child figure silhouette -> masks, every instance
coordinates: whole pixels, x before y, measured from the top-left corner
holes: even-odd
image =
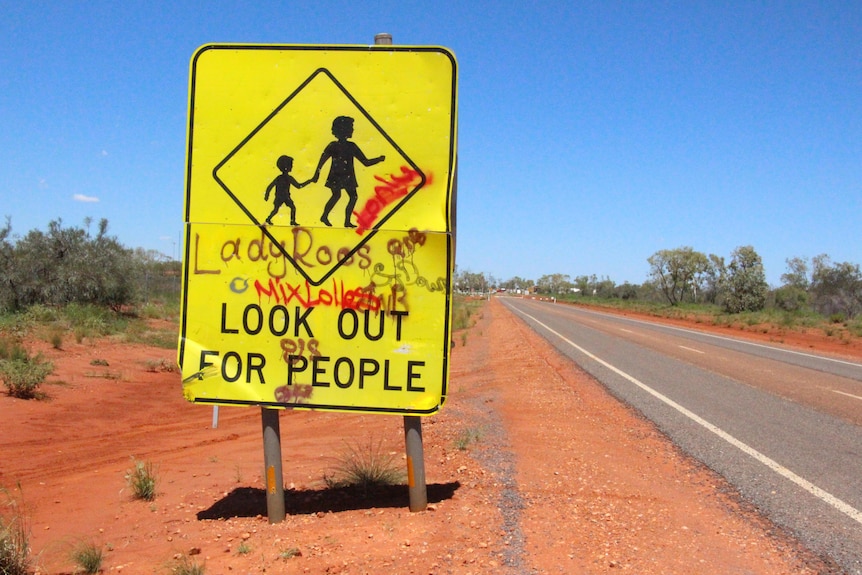
[[[345,213],[345,227],[353,228],[357,227],[351,221],[351,215],[357,201],[357,182],[354,167],[354,159],[359,160],[364,166],[368,167],[383,161],[385,156],[368,159],[355,142],[348,140],[353,136],[354,126],[354,119],[346,116],[339,116],[333,120],[331,132],[337,139],[327,145],[322,154],[312,181],[317,182],[322,168],[326,161],[331,159],[330,171],[326,181],[325,186],[330,189],[332,194],[324,208],[321,222],[328,226],[332,225],[328,219],[330,212],[341,197],[341,190],[345,191],[349,198]]]
[[[290,187],[302,188],[312,181],[311,179],[300,184],[290,173],[293,166],[293,158],[282,154],[275,163],[281,172],[268,186],[265,193],[264,200],[268,201],[270,193],[275,188],[274,207],[272,211],[266,219],[267,224],[272,224],[272,219],[276,214],[282,205],[288,206],[290,210],[290,225],[297,226],[295,215],[296,210],[295,205],[290,195]]]

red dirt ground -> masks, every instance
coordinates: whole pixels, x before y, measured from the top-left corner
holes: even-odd
[[[160,369],[174,363],[174,351],[104,340],[65,344],[58,350],[41,341],[33,344],[55,363],[45,401],[23,401],[0,394],[0,483],[18,503],[30,525],[36,573],[73,573],[72,549],[91,543],[103,549],[103,571],[118,573],[166,573],[183,556],[205,566],[206,573],[566,574],[570,573],[705,574],[800,574],[833,572],[834,567],[819,560],[735,498],[732,489],[710,471],[681,455],[653,426],[613,399],[594,381],[492,300],[467,334],[456,334],[451,366],[450,395],[440,413],[422,420],[429,502],[426,512],[409,513],[406,486],[364,493],[328,488],[323,475],[332,475],[345,448],[379,449],[404,463],[403,425],[401,417],[291,411],[280,413],[287,519],[271,526],[266,519],[260,413],[256,408],[221,407],[217,428],[212,429],[213,409],[185,402],[178,373]],[[157,498],[152,502],[133,500],[124,478],[134,460],[153,462],[158,474]],[[859,343],[843,344],[825,336],[757,333],[751,336],[862,358]],[[475,436],[465,449],[460,449],[465,432]]]

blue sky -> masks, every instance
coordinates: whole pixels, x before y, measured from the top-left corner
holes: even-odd
[[[453,50],[459,63],[459,130],[458,267],[504,280],[517,275],[534,280],[545,274],[592,275],[641,284],[648,276],[647,258],[658,250],[685,246],[728,258],[737,246],[752,245],[763,258],[769,282],[778,285],[787,258],[829,254],[834,262],[862,262],[862,2],[756,2],[469,2],[444,0],[432,2],[200,2],[4,1],[0,2],[0,122],[0,216],[11,216],[13,232],[20,235],[60,217],[67,226],[82,226],[85,217],[109,219],[111,231],[123,244],[180,256],[190,58],[200,45],[216,42],[299,44],[371,44],[377,32],[390,32],[397,44],[440,45]]]

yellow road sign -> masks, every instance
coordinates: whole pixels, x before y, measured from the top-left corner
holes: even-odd
[[[450,333],[451,278],[454,264],[452,229],[456,139],[456,62],[451,52],[439,47],[210,45],[200,48],[192,58],[191,71],[185,210],[185,247],[182,316],[178,355],[186,398],[193,402],[428,415],[438,410],[446,395]]]

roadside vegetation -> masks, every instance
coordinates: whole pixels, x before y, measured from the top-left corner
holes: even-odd
[[[157,252],[126,248],[108,233],[108,222],[85,219],[82,227],[66,227],[60,219],[49,223],[45,231],[33,230],[22,236],[14,235],[9,219],[0,228],[0,381],[9,395],[29,399],[45,397],[40,387],[53,368],[50,362],[27,346],[40,339],[59,351],[69,344],[109,337],[169,349],[176,347],[176,321],[179,316],[181,264]],[[761,258],[752,246],[739,246],[727,258],[685,247],[658,250],[646,260],[648,280],[639,285],[591,275],[547,274],[535,280],[517,277],[502,281],[486,274],[457,269],[453,279],[452,320],[452,344],[467,344],[468,328],[475,323],[490,293],[528,294],[579,304],[619,308],[660,316],[755,330],[771,326],[785,330],[817,329],[842,342],[862,337],[862,273],[858,264],[832,261],[828,255],[788,258],[780,286],[768,286]]]
[[[205,566],[202,564],[198,564],[196,561],[185,555],[181,555],[172,562],[168,567],[168,572],[172,575],[204,575],[205,571]]]
[[[452,299],[453,304],[452,317],[452,345],[454,346],[456,341],[462,345],[466,345],[469,329],[476,321],[481,314],[481,310],[487,302],[487,298],[455,293]]]
[[[486,300],[482,298],[471,297],[463,294],[456,294],[453,298],[452,327],[453,331],[457,331],[469,328],[475,321],[477,312],[481,310]]]
[[[781,286],[768,286],[762,259],[752,246],[740,246],[732,252],[728,262],[721,256],[699,252],[688,246],[678,248],[659,250],[647,259],[648,279],[641,285],[629,283],[618,284],[609,278],[590,275],[547,274],[534,281],[516,277],[505,281],[463,270],[456,273],[455,286],[459,293],[479,297],[492,293],[528,294],[572,303],[634,311],[667,318],[678,318],[713,325],[721,325],[750,330],[806,330],[815,329],[846,343],[862,336],[862,271],[857,263],[834,262],[825,253],[812,258],[794,257],[786,259],[786,271],[781,276]]]
[[[336,459],[332,472],[324,475],[324,481],[329,488],[359,487],[365,494],[374,488],[402,484],[405,480],[405,473],[395,453],[385,451],[381,442],[376,443],[369,441],[368,445],[361,446],[348,444]]]
[[[33,399],[40,396],[39,387],[44,380],[53,370],[53,365],[39,354],[32,354],[24,347],[19,339],[13,336],[2,334],[0,338],[0,379],[9,395],[21,399]]]
[[[0,489],[0,539],[0,574],[7,575],[26,575],[30,572],[31,562],[29,537],[30,532],[26,517],[20,509],[20,500],[4,489]]]
[[[478,427],[469,427],[461,430],[455,438],[454,443],[456,448],[460,451],[464,451],[468,449],[470,445],[480,441],[484,433],[482,429]]]
[[[149,501],[155,500],[157,484],[157,478],[153,462],[137,460],[132,458],[133,467],[125,473],[125,479],[134,499]]]
[[[153,320],[175,321],[179,314],[180,263],[155,252],[129,249],[107,234],[108,222],[104,219],[91,232],[92,222],[86,219],[83,228],[64,226],[61,220],[49,222],[47,231],[33,230],[22,237],[13,235],[9,219],[0,230],[0,379],[8,394],[19,398],[36,399],[43,397],[40,387],[53,370],[52,364],[28,348],[28,342],[41,339],[60,351],[72,341],[79,343],[107,336],[158,347],[173,348],[176,344],[176,329],[170,324],[160,327]]]
[[[102,547],[92,542],[82,542],[75,547],[71,553],[72,562],[76,565],[76,573],[81,573],[87,575],[93,575],[102,571],[103,557]]]

